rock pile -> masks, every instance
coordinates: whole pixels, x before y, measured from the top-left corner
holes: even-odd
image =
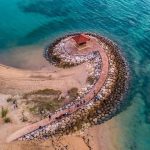
[[[80,91],[79,95],[76,101],[69,104],[60,109],[55,112],[56,113],[63,110],[68,109],[72,106],[79,107],[76,111],[56,120],[52,123],[42,127],[38,129],[19,138],[19,140],[45,139],[52,136],[57,135],[69,134],[71,132],[77,131],[87,124],[88,127],[92,125],[100,124],[109,119],[113,117],[118,111],[123,101],[123,95],[127,89],[128,83],[128,75],[129,77],[127,65],[124,59],[121,54],[119,49],[116,44],[104,37],[94,34],[88,33],[84,33],[87,35],[98,40],[98,42],[103,49],[107,55],[109,63],[109,68],[106,81],[102,87],[99,91],[95,93],[91,100],[87,102],[84,98],[85,95],[90,92],[95,85],[101,74],[101,66],[103,65],[101,61],[101,55],[98,51],[94,51],[86,55],[71,55],[66,52],[63,48],[63,44],[65,39],[69,37],[74,35],[74,34],[66,36],[57,40],[46,49],[44,54],[47,60],[56,65],[62,67],[65,65],[70,66],[78,65],[87,61],[89,62],[94,69],[90,75],[95,79],[92,85],[89,85]]]

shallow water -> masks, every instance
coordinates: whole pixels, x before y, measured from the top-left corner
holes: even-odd
[[[118,122],[122,125],[122,132],[117,142],[122,144],[122,149],[127,150],[150,150],[150,97],[149,99],[150,91],[150,15],[150,0],[75,0],[14,0],[8,1],[4,0],[0,0],[0,62],[14,66],[19,67],[22,59],[17,57],[11,62],[11,53],[19,49],[16,55],[26,50],[30,52],[31,49],[25,48],[24,47],[32,46],[35,51],[38,46],[41,50],[41,54],[43,48],[56,37],[61,36],[69,32],[87,31],[96,32],[108,37],[118,43],[122,49],[122,51],[128,60],[131,71],[131,86],[129,94],[126,99],[130,102],[128,107],[121,113],[117,117]]]

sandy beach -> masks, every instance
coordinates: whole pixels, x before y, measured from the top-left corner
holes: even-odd
[[[7,144],[5,143],[1,143],[1,145],[0,150],[9,150],[13,149],[18,150],[54,150],[57,148],[61,149],[63,147],[68,146],[66,147],[70,150],[90,150],[88,149],[97,150],[120,150],[121,148],[121,144],[120,146],[118,142],[119,138],[120,130],[118,123],[116,123],[116,119],[115,118],[103,124],[96,126],[93,127],[85,131],[86,132],[81,134],[79,133],[78,133],[75,135],[64,136],[59,139],[54,139],[55,141],[48,140],[44,142],[16,142]],[[85,139],[83,138],[84,136],[85,138]]]
[[[3,66],[5,65],[0,65],[0,89],[1,93],[6,94],[14,93],[19,94],[19,93],[28,92],[34,90],[42,89],[50,87],[56,89],[58,89],[64,91],[74,86],[79,88],[79,89],[85,84],[86,80],[86,76],[81,76],[81,73],[86,74],[85,65],[87,64],[83,64],[83,65],[75,67],[76,68],[66,69],[65,70],[58,68],[51,68],[53,69],[48,68],[34,71],[17,69],[11,67]],[[59,85],[58,87],[58,83],[59,81]]]
[[[19,119],[19,117],[21,110],[14,110],[11,105],[6,102],[8,98],[13,95],[17,95],[21,94],[25,92],[29,92],[33,90],[37,90],[43,88],[43,89],[49,87],[63,91],[65,93],[67,89],[75,86],[76,87],[80,88],[84,85],[86,81],[85,74],[87,74],[86,65],[88,64],[83,64],[69,69],[63,69],[52,67],[54,68],[49,68],[45,69],[32,71],[19,69],[3,65],[0,65],[0,92],[1,90],[0,99],[1,99],[0,104],[1,108],[3,106],[9,108],[9,112],[8,114],[14,122],[8,124],[4,124],[1,118],[0,123],[0,132],[1,130],[0,139],[0,144],[1,142],[0,150],[7,150],[11,149],[22,150],[38,149],[41,150],[45,149],[52,150],[59,144],[61,148],[61,146],[68,145],[69,150],[88,150],[90,146],[93,150],[117,150],[118,143],[117,142],[117,135],[119,132],[118,124],[116,123],[115,118],[101,125],[96,126],[89,129],[85,131],[85,133],[73,135],[65,136],[58,140],[57,139],[58,143],[52,143],[52,141],[48,141],[40,143],[41,144],[29,142],[21,143],[18,142],[6,144],[6,140],[8,136],[18,129],[22,128],[24,126],[30,123],[22,123]],[[29,146],[24,148],[24,144]],[[81,75],[82,72],[84,76]],[[59,81],[59,86],[57,85]]]

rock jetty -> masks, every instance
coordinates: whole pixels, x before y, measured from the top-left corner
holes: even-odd
[[[44,57],[51,63],[56,66],[66,68],[75,66],[87,62],[92,66],[93,70],[89,74],[93,81],[91,84],[89,84],[80,91],[76,101],[70,103],[57,110],[54,114],[51,115],[51,119],[48,121],[43,120],[38,123],[32,124],[18,131],[11,135],[8,141],[19,140],[33,140],[46,139],[54,136],[68,134],[84,128],[94,125],[100,124],[112,118],[120,109],[121,105],[123,102],[123,96],[127,89],[128,85],[128,76],[129,76],[127,64],[118,47],[115,43],[108,39],[102,36],[96,34],[88,33],[75,33],[59,38],[47,47],[44,52]],[[90,39],[88,47],[81,49],[75,46],[72,37],[80,34],[84,34],[86,36]]]

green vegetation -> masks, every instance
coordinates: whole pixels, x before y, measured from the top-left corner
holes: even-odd
[[[34,101],[33,105],[28,109],[34,114],[41,114],[41,112],[45,112],[48,111],[53,112],[61,106],[62,102],[60,101],[56,101],[52,100],[54,101]]]
[[[62,91],[51,89],[41,89],[43,90],[39,90],[24,94],[23,98],[26,99],[26,103],[27,107],[32,114],[37,115],[44,116],[49,112],[53,112],[57,109],[61,107],[60,106],[64,103],[61,102],[63,102],[63,98],[60,98],[61,92]]]
[[[61,91],[52,89],[42,89],[44,90],[39,90],[28,93],[24,94],[23,97],[25,99],[26,99],[30,96],[35,95],[55,95],[59,96],[61,93]]]
[[[8,111],[9,110],[2,107],[1,112],[1,117],[4,118],[7,116]]]
[[[39,117],[45,117],[49,112],[53,112],[59,108],[63,105],[64,97],[60,97],[61,93],[61,91],[52,89],[42,89],[40,90],[34,91],[27,93],[24,94],[23,97],[25,100],[26,98],[25,102],[26,106],[30,113]],[[23,113],[22,117],[23,116],[22,120],[23,122],[27,120],[27,119],[24,115]]]
[[[8,111],[9,110],[2,107],[1,112],[1,117],[2,117],[4,122],[7,123],[11,122],[11,120],[8,116],[7,118]]]
[[[75,88],[70,88],[72,89],[68,90],[68,94],[71,100],[75,100],[77,98],[78,94],[78,88],[74,87]]]
[[[87,79],[87,82],[92,85],[94,82],[95,78],[91,76],[90,75]]]
[[[33,92],[33,94],[46,95],[60,95],[61,93],[62,92],[58,90],[48,89],[43,89],[45,90],[40,90]]]

